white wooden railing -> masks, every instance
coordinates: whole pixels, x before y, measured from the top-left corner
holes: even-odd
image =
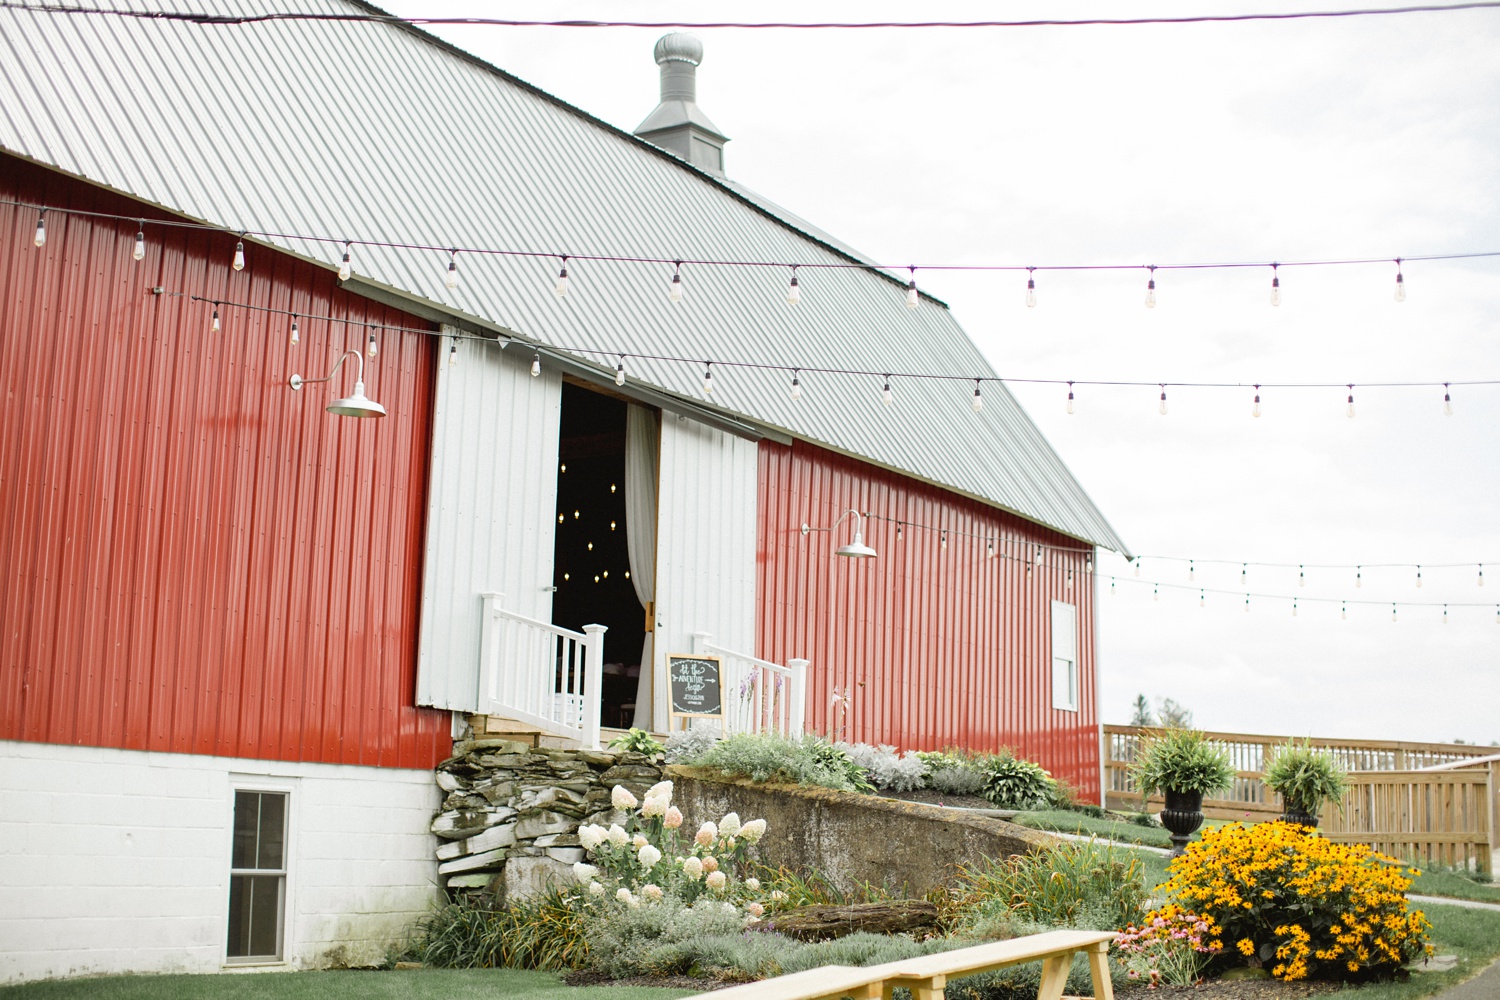
[[[712,655],[721,658],[721,692],[725,733],[775,731],[792,738],[799,738],[803,733],[806,675],[809,660],[792,658],[785,666],[714,645],[708,633],[694,633],[693,650],[694,655]]]
[[[599,749],[604,625],[586,625],[581,633],[503,610],[501,593],[484,593],[477,700],[482,713],[513,719],[547,733],[578,740],[584,748]]]

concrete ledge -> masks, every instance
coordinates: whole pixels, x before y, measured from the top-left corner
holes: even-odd
[[[735,811],[744,819],[766,818],[769,830],[758,846],[763,863],[799,870],[815,868],[838,889],[848,892],[865,883],[903,891],[907,897],[919,898],[942,883],[958,864],[976,862],[982,858],[1002,858],[1061,843],[1048,834],[968,811],[812,787],[752,782],[704,770],[673,765],[664,771],[675,783],[674,799],[693,825]]]

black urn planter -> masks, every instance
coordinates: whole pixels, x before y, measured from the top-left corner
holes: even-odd
[[[1305,827],[1316,828],[1320,819],[1316,812],[1311,812],[1299,805],[1284,802],[1284,811],[1279,818],[1282,822],[1299,824]]]
[[[1169,857],[1177,857],[1183,855],[1192,833],[1198,829],[1204,818],[1201,808],[1203,794],[1196,792],[1165,790],[1165,807],[1159,815],[1162,824],[1170,833],[1171,849]]]

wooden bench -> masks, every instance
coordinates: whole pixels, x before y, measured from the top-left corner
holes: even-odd
[[[1116,935],[1112,932],[1060,930],[866,967],[828,966],[699,995],[714,1000],[838,1000],[844,996],[860,1000],[890,1000],[894,987],[910,988],[914,1000],[943,1000],[946,981],[1034,961],[1044,962],[1038,1000],[1061,1000],[1074,953],[1083,952],[1088,955],[1096,1000],[1114,1000],[1107,964],[1108,946]]]

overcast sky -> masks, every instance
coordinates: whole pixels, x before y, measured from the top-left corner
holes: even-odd
[[[880,260],[926,264],[1083,264],[1293,260],[1500,251],[1500,10],[1250,24],[880,31],[704,30],[698,104],[731,138],[725,162],[729,175]],[[1114,556],[1100,560],[1099,647],[1104,721],[1126,722],[1135,694],[1178,699],[1204,728],[1260,733],[1430,740],[1500,741],[1500,387],[1454,388],[1454,416],[1443,417],[1441,390],[1356,389],[1357,418],[1344,416],[1346,389],[1262,390],[1263,417],[1251,419],[1251,390],[1172,390],[1167,417],[1157,415],[1158,389],[1078,388],[1077,413],[1067,416],[1060,388],[1015,386],[1013,391],[1142,562],[1140,577]],[[1158,308],[1144,309],[1145,272],[1039,272],[1037,309],[1024,307],[1024,275],[921,272],[923,288],[944,299],[1003,376],[1144,381],[1339,382],[1500,378],[1500,260],[1405,264],[1407,302],[1393,301],[1395,264],[1282,269],[1283,306],[1269,306],[1269,269],[1158,272]],[[656,29],[439,28],[449,40],[628,132],[657,104]],[[1329,3],[875,3],[610,3],[506,3],[503,17],[655,20],[970,19],[1322,9]],[[1250,568],[1248,586],[1240,585],[1240,561],[1303,564],[1425,563],[1420,590],[1410,570],[1336,570]],[[492,3],[386,3],[395,13],[497,15]],[[1185,564],[1151,556],[1199,560],[1190,590]],[[1478,564],[1490,557],[1489,586],[1477,588]]]

